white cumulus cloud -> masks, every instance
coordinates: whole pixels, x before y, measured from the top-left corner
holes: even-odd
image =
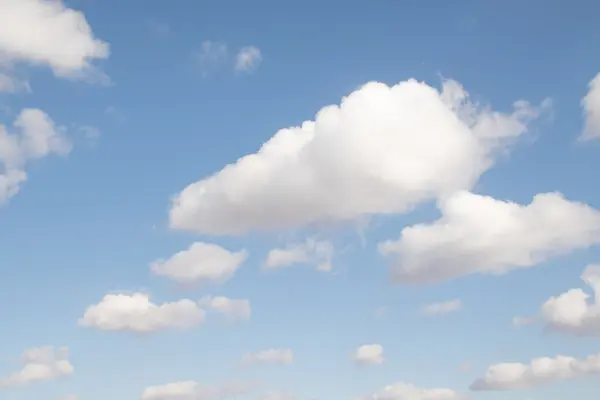
[[[259,48],[254,46],[248,46],[240,49],[236,55],[235,66],[235,70],[239,72],[249,72],[253,71],[258,67],[262,60],[262,56],[261,52]]]
[[[524,101],[516,101],[513,113],[505,114],[476,106],[462,87],[456,81],[445,81],[441,91],[415,80],[408,80],[391,87],[377,82],[368,83],[342,100],[341,105],[331,105],[320,110],[314,121],[306,121],[300,126],[280,130],[255,153],[245,156],[208,177],[191,184],[174,197],[170,211],[170,224],[172,228],[214,235],[239,235],[250,231],[294,228],[326,222],[351,221],[365,215],[403,213],[424,201],[447,195],[461,189],[471,189],[481,174],[493,165],[497,154],[503,151],[528,129],[528,123],[537,117],[541,110]]]
[[[289,365],[293,363],[293,351],[290,349],[277,349],[273,348],[259,351],[254,353],[246,353],[242,359],[242,363],[247,365],[252,364],[270,364]]]
[[[332,242],[326,241],[321,241],[310,238],[303,243],[298,243],[287,246],[283,248],[277,248],[270,250],[263,264],[263,269],[275,269],[289,266],[295,264],[312,264],[316,265],[317,269],[321,271],[331,271],[332,267],[332,260],[334,251]]]
[[[519,363],[515,362],[511,363],[502,363],[489,366],[484,376],[475,380],[471,386],[471,390],[478,391],[511,390],[531,388],[588,375],[600,373],[600,354],[591,355],[584,359],[577,359],[569,356],[543,357],[534,359],[528,364]]]
[[[184,299],[169,303],[155,304],[150,301],[150,297],[146,294],[140,293],[122,294],[108,294],[97,304],[89,306],[79,321],[79,325],[107,331],[127,331],[139,333],[148,333],[171,328],[185,329],[199,324],[204,321],[205,313],[193,300]]]
[[[44,381],[53,380],[71,375],[75,370],[69,361],[69,353],[67,348],[56,348],[49,346],[27,349],[21,356],[22,368],[18,371],[11,374],[6,378],[0,380],[0,388],[4,387],[23,386],[37,382]]]
[[[232,252],[224,248],[214,244],[201,242],[195,242],[186,249],[175,254],[168,259],[154,261],[151,266],[152,272],[157,275],[165,276],[179,283],[189,283],[201,281],[207,281],[215,283],[222,283],[231,278],[236,271],[246,259],[248,255],[246,251]]]
[[[206,308],[221,314],[230,320],[239,320],[237,319],[246,320],[251,318],[251,305],[249,299],[233,299],[222,296],[210,297],[212,296],[207,296],[200,300],[199,304],[202,308]]]
[[[357,348],[353,357],[356,363],[363,365],[370,365],[381,364],[384,362],[383,353],[383,346],[379,344],[366,344],[368,345],[363,345]]]
[[[25,170],[26,164],[33,160],[40,159],[53,154],[65,157],[71,150],[73,146],[61,128],[56,126],[47,114],[40,110],[27,108],[22,110],[13,123],[11,129],[4,125],[0,124],[0,205],[6,202],[19,192],[21,186],[27,179],[27,174]]]
[[[542,317],[547,324],[551,329],[580,336],[600,337],[600,265],[591,265],[586,268],[581,277],[584,283],[590,287],[594,297],[579,288],[570,290],[555,297],[550,298],[543,304],[541,312]]]
[[[420,284],[437,282],[475,273],[492,274],[503,274],[515,269],[532,267],[554,256],[562,255],[600,243],[600,212],[582,203],[567,200],[561,193],[546,193],[536,195],[530,204],[524,205],[461,191],[440,202],[441,218],[433,223],[418,224],[403,229],[399,239],[380,243],[380,252],[392,260],[391,275],[396,282]]]
[[[451,300],[429,304],[423,307],[422,312],[427,315],[434,315],[445,314],[458,311],[462,308],[462,303],[460,299]]]
[[[83,13],[69,8],[61,1],[33,0],[0,0],[0,59],[6,62],[21,62],[50,67],[57,76],[73,78],[79,78],[95,71],[92,62],[98,59],[106,59],[109,55],[109,45],[105,42],[96,38]],[[35,26],[35,32],[31,30]]]
[[[600,138],[600,72],[590,81],[588,92],[581,102],[585,118],[584,125],[584,129],[582,135],[580,136],[580,140],[590,140]]]
[[[453,390],[445,388],[421,388],[409,383],[399,382],[387,386],[370,395],[358,398],[357,400],[458,400],[462,398],[458,393]]]

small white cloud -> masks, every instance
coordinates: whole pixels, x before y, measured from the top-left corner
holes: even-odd
[[[423,307],[422,312],[427,315],[434,315],[445,314],[458,311],[462,308],[462,303],[460,299],[455,299],[446,301],[435,303],[430,304]]]
[[[379,245],[380,252],[391,259],[391,277],[398,283],[421,284],[439,282],[474,273],[498,275],[517,269],[530,268],[551,258],[600,243],[600,212],[583,203],[567,200],[561,193],[545,193],[536,195],[530,204],[524,205],[466,192],[459,192],[440,202],[441,219],[429,224],[419,224],[404,228],[398,240],[390,240]]]
[[[471,386],[471,390],[478,391],[511,390],[532,388],[550,384],[560,381],[573,379],[583,376],[600,373],[600,354],[592,355],[584,359],[577,359],[573,357],[563,356],[557,356],[553,358],[545,357],[533,359],[529,364],[515,363],[507,363],[495,364],[488,367],[486,374],[482,377],[475,380]]]
[[[141,293],[122,294],[108,294],[97,304],[89,306],[86,310],[83,317],[78,321],[79,325],[107,331],[126,331],[140,333],[149,333],[170,328],[184,329],[192,327],[203,322],[206,313],[193,301],[188,299],[158,305],[151,302],[149,295]]]
[[[360,365],[372,365],[381,364],[384,362],[383,353],[383,349],[382,345],[378,344],[369,344],[360,346],[355,352],[353,358],[356,363]]]
[[[458,400],[462,398],[458,393],[453,390],[445,388],[432,388],[430,389],[418,387],[412,384],[401,382],[386,386],[380,390],[368,396],[359,397],[358,400]]]
[[[600,265],[591,265],[586,268],[581,277],[584,283],[590,287],[594,297],[580,289],[572,289],[555,297],[552,297],[543,304],[541,311],[542,318],[552,330],[568,333],[579,336],[587,336],[600,338]]]
[[[262,57],[260,49],[254,46],[248,46],[239,50],[236,56],[235,66],[235,70],[239,72],[251,72],[257,69],[262,60]]]
[[[42,65],[50,67],[56,76],[71,78],[85,78],[89,75],[98,75],[99,71],[92,65],[92,61],[109,58],[109,45],[105,42],[96,38],[83,13],[69,8],[61,1],[31,0],[1,0],[0,5],[0,54],[5,62],[24,62],[36,65]],[[30,28],[35,26],[36,34],[32,35]]]
[[[69,353],[66,347],[56,349],[50,346],[28,349],[22,354],[21,359],[23,365],[22,369],[9,375],[8,377],[0,380],[0,388],[4,387],[23,386],[37,382],[52,380],[71,375],[74,370],[73,366],[69,363]]]
[[[213,297],[207,296],[199,301],[200,307],[212,310],[221,314],[230,320],[248,320],[251,316],[251,308],[250,301],[246,299],[233,299],[222,296]]]
[[[458,370],[461,372],[468,372],[472,370],[473,368],[472,364],[468,363],[463,363],[459,365]]]
[[[585,119],[583,132],[579,139],[585,141],[600,138],[600,72],[590,81],[588,92],[581,102]]]
[[[58,399],[60,400],[79,400],[79,398],[78,396],[74,394],[70,394],[70,395],[63,396]]]
[[[215,244],[200,242],[196,242],[190,245],[188,249],[179,252],[165,260],[156,260],[151,265],[151,270],[154,274],[167,277],[179,283],[207,282],[218,283],[222,283],[230,279],[247,258],[248,254],[245,250],[237,252],[232,252]]]
[[[331,266],[334,251],[332,243],[328,241],[320,241],[309,238],[304,243],[294,244],[288,246],[284,248],[280,248],[272,249],[267,255],[266,259],[263,264],[263,269],[275,269],[289,266],[295,264],[315,264],[319,271],[331,271],[332,265]]]
[[[290,365],[292,364],[294,359],[293,352],[291,349],[273,349],[262,350],[254,353],[246,353],[242,359],[242,363],[246,365],[255,364],[267,364]]]

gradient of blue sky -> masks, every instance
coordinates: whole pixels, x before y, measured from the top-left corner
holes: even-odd
[[[529,269],[500,276],[471,276],[430,286],[394,286],[387,280],[387,266],[375,248],[379,241],[396,237],[404,226],[437,218],[437,210],[428,204],[405,216],[383,218],[365,232],[365,246],[355,232],[334,229],[325,233],[336,245],[335,273],[325,274],[300,266],[264,274],[259,267],[267,251],[290,240],[275,233],[233,238],[212,238],[168,230],[169,198],[189,184],[258,149],[278,130],[309,120],[325,105],[332,104],[372,79],[392,84],[414,77],[438,88],[442,77],[458,80],[477,99],[507,112],[515,99],[526,99],[537,105],[546,97],[553,98],[552,116],[536,125],[536,132],[482,177],[474,192],[528,204],[540,192],[556,191],[600,209],[600,192],[594,178],[600,166],[598,142],[575,142],[584,125],[580,103],[591,78],[600,70],[598,6],[595,1],[477,1],[339,2],[317,2],[154,0],[73,0],[66,4],[83,11],[96,36],[111,44],[110,58],[97,63],[115,84],[107,87],[55,78],[47,67],[22,69],[32,87],[32,93],[0,94],[1,122],[9,125],[20,108],[35,107],[46,111],[56,122],[98,127],[101,135],[92,142],[75,133],[75,148],[66,159],[47,158],[29,166],[30,178],[20,193],[0,209],[0,377],[18,369],[18,355],[27,348],[47,345],[68,347],[75,373],[67,378],[20,388],[0,389],[0,397],[9,400],[57,399],[71,392],[86,400],[139,398],[144,387],[184,380],[214,383],[230,380],[258,379],[307,399],[346,399],[370,393],[399,380],[425,387],[446,387],[467,393],[469,384],[491,364],[561,354],[582,357],[598,351],[598,340],[546,334],[538,327],[514,328],[511,317],[534,314],[547,298],[582,285],[579,277],[585,266],[600,260],[598,248],[574,252]],[[188,331],[165,331],[146,336],[92,330],[76,326],[85,309],[110,291],[149,291],[156,303],[213,294],[251,299],[253,312],[250,322],[232,325],[213,320]],[[235,250],[247,248],[250,258],[231,280],[222,285],[185,290],[149,273],[149,263],[184,249],[195,240],[207,240]],[[248,44],[260,48],[263,60],[251,74],[235,74],[224,64],[204,77],[193,55],[206,39],[226,43],[231,53]],[[524,391],[468,393],[475,399],[594,399],[600,391],[597,378],[582,378]],[[234,366],[244,352],[273,347],[292,347],[296,363],[287,367],[240,369]],[[364,343],[382,343],[386,363],[368,368],[357,368],[350,359],[351,352]],[[435,319],[418,313],[423,304],[460,298],[465,309]],[[385,316],[375,316],[377,307],[387,307]],[[462,363],[472,364],[471,371],[458,371]]]

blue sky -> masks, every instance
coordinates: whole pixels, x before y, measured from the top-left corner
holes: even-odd
[[[72,394],[79,399],[220,400],[234,382],[258,384],[237,397],[254,398],[344,399],[368,396],[374,400],[531,399],[595,398],[600,389],[596,376],[571,362],[568,379],[527,375],[504,391],[493,390],[493,375],[484,391],[468,389],[491,365],[565,355],[581,360],[598,352],[599,324],[593,310],[578,327],[567,323],[580,315],[566,304],[552,315],[539,313],[545,301],[577,287],[592,293],[580,277],[588,265],[600,262],[600,193],[593,179],[600,165],[597,124],[600,102],[590,83],[600,69],[597,47],[599,6],[593,2],[527,1],[384,2],[369,6],[355,2],[239,2],[75,0],[51,5],[41,0],[0,1],[0,87],[0,123],[12,134],[40,134],[40,114],[25,114],[23,130],[13,126],[23,109],[39,109],[55,122],[55,133],[73,147],[61,157],[25,144],[18,157],[0,145],[0,178],[11,168],[27,172],[28,180],[0,206],[0,379],[21,370],[20,356],[25,350],[44,346],[67,347],[73,372],[44,372],[38,380],[20,375],[21,385],[0,380],[0,397],[7,400],[60,399]],[[247,154],[253,154],[281,129],[297,126],[372,80],[392,86],[405,81],[394,104],[379,86],[356,100],[335,126],[322,121],[309,150],[266,172],[241,164],[229,177],[218,172]],[[246,251],[247,256],[226,279],[190,279],[183,283],[152,273],[151,264],[171,257],[196,242],[218,245],[230,252]],[[117,301],[80,325],[87,308],[100,303],[107,294],[149,293],[151,302],[201,301],[195,314],[180,315],[143,331],[132,322],[158,318],[153,310],[123,311]],[[454,112],[439,97],[456,80],[470,95],[466,109],[481,119],[496,111],[520,126],[508,134],[496,126],[451,128]],[[189,392],[187,397],[153,397],[144,389],[185,381],[212,386],[215,392]],[[207,274],[231,260],[202,251],[178,265],[179,270]],[[527,206],[538,193],[562,192],[564,200],[542,203],[530,213],[504,214],[503,200]],[[214,302],[199,300],[207,295],[249,300],[252,316],[229,315]],[[172,201],[189,185],[214,175],[203,196],[188,192],[177,230]],[[377,391],[400,381],[425,389],[448,388],[456,394],[382,394]],[[269,349],[292,349],[292,363],[275,357],[241,366],[243,355]],[[421,311],[426,305],[457,299],[462,303],[458,310],[428,316]],[[359,346],[377,344],[383,348],[383,363],[370,357],[352,360]],[[406,272],[410,264],[427,285],[391,280],[389,271]],[[491,167],[477,170],[472,146],[490,153]],[[434,226],[446,203],[471,223],[455,218]],[[259,50],[245,67],[236,69],[236,56],[251,46]],[[412,242],[403,229],[419,224],[435,227]],[[268,253],[279,247],[288,261],[266,268]],[[69,7],[83,15],[93,34],[74,23]],[[393,240],[403,250],[384,255],[380,243]],[[523,114],[513,113],[513,101],[530,101]],[[510,321],[517,316],[537,318],[519,328]],[[332,271],[317,271],[316,265],[325,259]],[[204,309],[207,313],[204,323],[190,323]],[[413,164],[391,164],[414,154]],[[326,243],[320,252],[305,243]],[[487,208],[481,195],[497,199]],[[492,152],[487,137],[501,144]],[[308,172],[317,172],[310,182],[301,179]],[[443,226],[458,227],[449,238]],[[181,330],[169,321],[193,325]],[[590,90],[587,109],[580,103]]]

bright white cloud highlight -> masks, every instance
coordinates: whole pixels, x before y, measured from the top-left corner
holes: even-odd
[[[168,259],[154,261],[151,266],[151,269],[154,274],[167,277],[177,282],[182,283],[202,282],[223,283],[233,276],[233,275],[246,259],[248,255],[246,251],[231,252],[224,248],[214,244],[199,242],[195,242],[188,249],[179,252],[175,254]]]
[[[239,50],[236,56],[235,65],[235,70],[239,72],[249,72],[253,71],[258,67],[262,60],[262,57],[260,49],[254,46],[249,46],[243,48]]]
[[[600,354],[592,355],[584,359],[577,359],[573,357],[563,356],[558,356],[553,358],[545,357],[533,359],[529,364],[515,363],[502,363],[489,366],[487,371],[484,377],[478,379],[471,385],[471,389],[475,391],[509,390],[524,389],[550,384],[560,381],[572,379],[592,374],[596,374],[600,373]]]
[[[288,246],[284,248],[277,248],[270,250],[263,264],[263,269],[276,269],[290,266],[294,264],[314,264],[319,271],[331,271],[332,267],[332,260],[334,251],[333,244],[328,241],[320,241],[308,238],[304,243],[294,244]]]
[[[360,365],[372,365],[381,364],[384,362],[383,353],[383,346],[379,344],[369,344],[360,346],[355,352],[353,357],[356,363]]]
[[[19,192],[21,185],[28,179],[24,168],[28,162],[46,157],[53,154],[61,156],[67,155],[72,150],[72,145],[61,128],[57,127],[47,114],[38,109],[23,109],[13,123],[12,129],[0,124],[0,205],[4,203]]]
[[[241,382],[231,382],[218,385],[206,385],[198,383],[194,381],[181,381],[158,386],[151,386],[146,388],[143,392],[141,398],[143,400],[222,400],[234,396],[241,396],[246,395],[256,388],[256,384]]]
[[[105,42],[96,38],[83,13],[67,8],[63,1],[31,0],[0,0],[0,60],[11,62],[22,62],[50,67],[57,76],[73,78],[82,77],[95,69],[91,63],[98,59],[106,59],[109,55],[109,45]],[[30,30],[35,26],[35,34]]]
[[[401,382],[386,386],[380,390],[368,396],[361,397],[357,400],[456,400],[461,399],[458,393],[453,390],[445,388],[432,388],[430,389],[418,387],[412,384]]]
[[[582,135],[580,136],[580,140],[590,140],[600,138],[600,72],[590,81],[588,92],[581,102],[584,114],[585,121],[584,122],[584,129]]]
[[[108,294],[97,304],[89,306],[86,310],[83,317],[79,320],[79,325],[107,331],[126,331],[140,333],[148,333],[171,328],[186,329],[197,325],[204,321],[205,313],[194,301],[187,299],[158,305],[151,302],[148,294],[138,293],[131,294]]]
[[[67,348],[56,348],[50,346],[28,349],[21,355],[22,369],[13,373],[6,378],[0,380],[0,388],[4,387],[23,386],[37,382],[52,380],[71,375],[74,370],[73,366],[69,363],[69,353]]]
[[[440,202],[439,207],[442,215],[440,219],[430,224],[418,224],[403,229],[399,239],[380,243],[380,252],[392,260],[391,275],[396,282],[417,284],[432,283],[475,273],[490,274],[503,274],[515,269],[532,267],[554,256],[562,255],[600,243],[600,212],[582,203],[566,200],[561,193],[537,194],[529,205],[523,205],[462,191]]]
[[[429,304],[423,307],[422,312],[427,315],[434,315],[445,314],[458,311],[462,308],[462,303],[460,299],[451,300]]]
[[[550,298],[543,304],[541,312],[543,318],[551,329],[572,334],[579,336],[588,336],[600,338],[600,265],[591,265],[586,268],[581,277],[584,283],[590,287],[594,297],[581,289],[572,289],[555,297]]]
[[[290,349],[268,349],[252,353],[246,353],[242,359],[242,363],[247,365],[252,364],[267,364],[290,365],[293,363],[293,351]]]
[[[229,320],[248,320],[251,316],[251,307],[249,299],[233,299],[222,296],[211,297],[207,296],[200,300],[199,305],[204,308],[214,311],[222,315]]]
[[[327,106],[319,111],[314,121],[306,121],[301,126],[280,130],[255,153],[245,156],[212,175],[190,185],[174,197],[170,213],[171,228],[215,235],[239,235],[250,231],[293,228],[325,222],[350,221],[365,215],[403,213],[411,210],[416,204],[464,189],[470,189],[477,181],[480,175],[494,164],[496,155],[504,150],[528,129],[528,123],[539,115],[540,110],[523,101],[515,102],[513,114],[505,114],[474,106],[465,90],[455,81],[445,81],[441,92],[414,79],[389,87],[382,83],[371,82],[344,98],[340,105]]]

